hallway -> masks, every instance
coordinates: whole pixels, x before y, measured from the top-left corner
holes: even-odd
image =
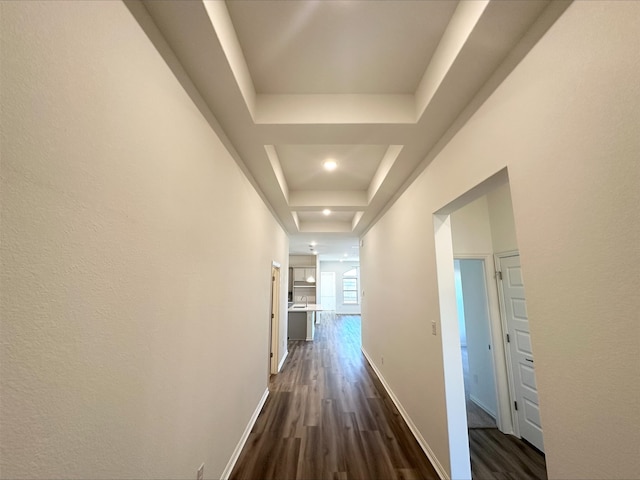
[[[289,343],[289,356],[280,374],[272,377],[269,396],[231,475],[232,480],[285,479],[438,479],[437,474],[377,379],[360,350],[360,316],[336,316],[334,321],[328,320],[318,325],[315,342],[293,341]]]
[[[329,478],[334,479],[439,479],[436,472],[418,444],[361,352],[361,325],[359,316],[334,316],[317,325],[315,342],[289,341],[289,355],[280,374],[271,377],[270,394],[230,476],[232,480],[276,479],[280,480]],[[501,433],[495,428],[469,429],[471,462],[474,479],[481,480],[510,478],[527,479],[546,479],[544,456],[521,440]]]

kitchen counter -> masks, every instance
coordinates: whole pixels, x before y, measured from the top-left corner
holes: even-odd
[[[301,340],[312,341],[314,336],[316,319],[316,312],[324,310],[320,304],[309,304],[307,305],[299,303],[291,305],[288,309],[288,338],[291,340]]]
[[[309,304],[307,305],[299,303],[294,304],[288,308],[288,312],[297,312],[322,311],[323,309],[321,305],[319,304]]]

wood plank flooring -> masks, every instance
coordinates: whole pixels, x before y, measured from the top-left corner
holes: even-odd
[[[470,429],[469,434],[472,474],[474,479],[521,480],[547,480],[546,464],[544,455],[529,444],[513,436],[504,434],[494,427],[485,429]]]
[[[437,474],[384,390],[360,350],[360,318],[356,316],[336,316],[335,319],[326,319],[317,326],[315,342],[293,341],[289,343],[289,356],[280,374],[273,376],[269,387],[270,393],[231,475],[232,480],[279,479],[325,479],[340,480],[363,479],[439,479]]]
[[[315,342],[289,341],[289,355],[280,374],[271,377],[270,393],[231,474],[231,480],[260,480],[329,479],[334,480],[371,479],[438,479],[437,474],[361,352],[360,316],[338,316],[324,319],[317,327]],[[502,434],[496,429],[473,429],[469,431],[473,477],[477,480],[546,479],[544,456],[520,440]]]

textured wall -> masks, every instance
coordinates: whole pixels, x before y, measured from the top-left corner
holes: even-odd
[[[515,228],[511,195],[508,182],[507,183],[486,194],[490,219],[493,253],[499,253],[516,250],[518,246]]]
[[[492,241],[492,235],[487,196],[483,196],[468,204],[451,214],[452,243],[454,255],[460,255],[489,254],[493,252]]]
[[[537,45],[364,238],[361,259],[363,278],[363,336],[364,346],[445,468],[449,468],[441,342],[429,330],[429,321],[439,319],[432,214],[506,166],[509,172],[515,224],[521,255],[536,363],[549,478],[637,478],[640,466],[640,325],[638,321],[640,280],[639,185],[640,135],[640,55],[639,2],[574,2]]]
[[[280,261],[286,273],[288,262],[288,239],[122,2],[2,2],[2,94],[1,245],[2,279],[0,454],[2,478],[195,478],[197,469],[204,461],[206,477],[219,478],[267,385],[271,261]],[[286,325],[286,283],[282,295],[282,325]]]

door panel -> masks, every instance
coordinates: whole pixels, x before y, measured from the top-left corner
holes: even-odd
[[[272,266],[271,305],[271,314],[269,332],[269,375],[278,373],[278,355],[279,351],[278,347],[279,331],[280,303],[279,304],[280,292],[280,268],[278,267]]]
[[[521,378],[523,386],[531,390],[536,391],[537,389],[535,378],[535,374],[534,369],[527,365],[520,365],[520,370]]]
[[[525,415],[526,421],[530,423],[533,427],[541,430],[542,429],[541,425],[539,409],[538,405],[533,403],[525,398],[524,408],[525,410]]]
[[[336,299],[335,276],[335,272],[320,272],[320,293],[321,291],[320,303],[325,310],[332,311],[336,309]]]
[[[529,333],[519,330],[514,333],[515,345],[518,352],[524,355],[528,355],[532,357],[533,355],[531,346],[530,337]]]
[[[520,435],[543,452],[544,451],[542,426],[540,416],[538,396],[532,345],[530,336],[525,293],[519,255],[500,258],[500,266],[502,273],[502,289],[505,311],[506,324],[510,339],[508,343],[513,381],[513,388],[518,408],[516,412]]]

